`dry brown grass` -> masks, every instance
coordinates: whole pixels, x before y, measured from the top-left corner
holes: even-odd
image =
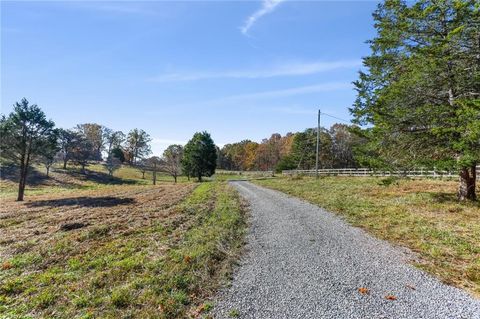
[[[82,230],[87,231],[104,228],[118,236],[141,227],[151,226],[153,222],[165,218],[171,214],[171,208],[185,197],[193,188],[194,184],[166,184],[157,187],[145,186],[112,186],[108,188],[89,190],[77,190],[73,192],[57,194],[53,193],[29,196],[24,202],[16,202],[11,198],[3,199],[0,209],[0,228],[2,232],[0,255],[0,259],[7,259],[19,250],[34,249],[36,245],[41,245],[53,239],[55,233],[64,232],[60,226],[73,223],[83,224]]]
[[[25,202],[15,202],[13,196],[3,197],[0,212],[0,318],[170,318],[199,316],[211,307],[207,300],[229,272],[242,244],[244,217],[238,196],[226,183],[165,183],[155,186],[103,185],[90,189],[67,189],[63,187],[58,191],[43,185],[40,193],[29,193]]]

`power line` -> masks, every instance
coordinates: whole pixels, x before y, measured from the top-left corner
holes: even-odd
[[[315,165],[316,177],[318,180],[319,176],[319,168],[320,138],[320,131],[321,125],[320,127],[321,114],[331,117],[344,122],[346,123],[350,123],[350,121],[322,112],[319,108],[318,112],[317,125],[316,148],[316,161]]]
[[[322,112],[322,115],[325,115],[330,117],[344,122],[349,124],[352,122],[348,120],[347,120],[331,115],[324,112]]]

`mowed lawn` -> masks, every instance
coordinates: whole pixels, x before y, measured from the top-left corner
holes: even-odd
[[[455,196],[458,184],[456,181],[434,180],[409,180],[401,179],[390,184],[388,179],[363,177],[325,177],[318,179],[306,177],[302,178],[282,178],[258,180],[254,183],[299,197],[344,217],[349,223],[363,228],[375,236],[395,244],[409,248],[418,254],[419,258],[412,263],[438,277],[447,283],[463,288],[480,298],[480,203],[458,203]]]
[[[224,182],[199,183],[161,183],[157,186],[124,184],[71,189],[48,186],[27,192],[26,202],[15,202],[13,194],[9,193],[1,199],[0,219],[0,318],[154,318],[197,317],[212,307],[208,299],[228,275],[242,245],[245,222],[241,201],[234,190]]]

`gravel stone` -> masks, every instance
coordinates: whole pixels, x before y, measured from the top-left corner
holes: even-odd
[[[360,229],[350,226],[338,217],[316,206],[276,191],[263,188],[244,181],[231,182],[251,205],[250,229],[247,238],[246,252],[242,258],[230,286],[219,293],[211,315],[215,318],[230,318],[234,312],[237,318],[336,318],[382,318],[397,319],[406,318],[419,319],[423,318],[442,319],[480,319],[480,301],[462,290],[444,284],[426,273],[407,264],[413,256],[407,250],[396,248],[386,242],[373,238]],[[361,293],[358,288],[368,288],[367,292]],[[394,296],[397,300],[387,300],[388,295]]]

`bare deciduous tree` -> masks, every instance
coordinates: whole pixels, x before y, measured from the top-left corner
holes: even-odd
[[[152,171],[152,179],[153,185],[156,185],[157,172],[160,171],[161,164],[161,160],[160,158],[156,156],[153,156],[145,160],[147,168]]]
[[[169,174],[174,178],[174,182],[177,183],[177,178],[181,173],[181,162],[183,155],[183,146],[176,144],[169,146],[164,152],[161,167],[163,171]]]
[[[145,179],[145,174],[148,170],[148,166],[147,161],[146,159],[140,159],[137,163],[136,167],[142,174],[142,179]]]
[[[56,130],[56,134],[51,136],[50,138],[52,139],[50,142],[45,144],[40,151],[40,155],[39,162],[43,164],[45,166],[46,172],[46,176],[49,177],[50,167],[54,164],[57,159],[56,155],[58,154],[59,148],[57,136],[58,132],[58,130]]]
[[[104,165],[108,172],[110,176],[113,176],[113,173],[121,167],[121,161],[117,158],[113,156],[109,156],[105,162]]]

